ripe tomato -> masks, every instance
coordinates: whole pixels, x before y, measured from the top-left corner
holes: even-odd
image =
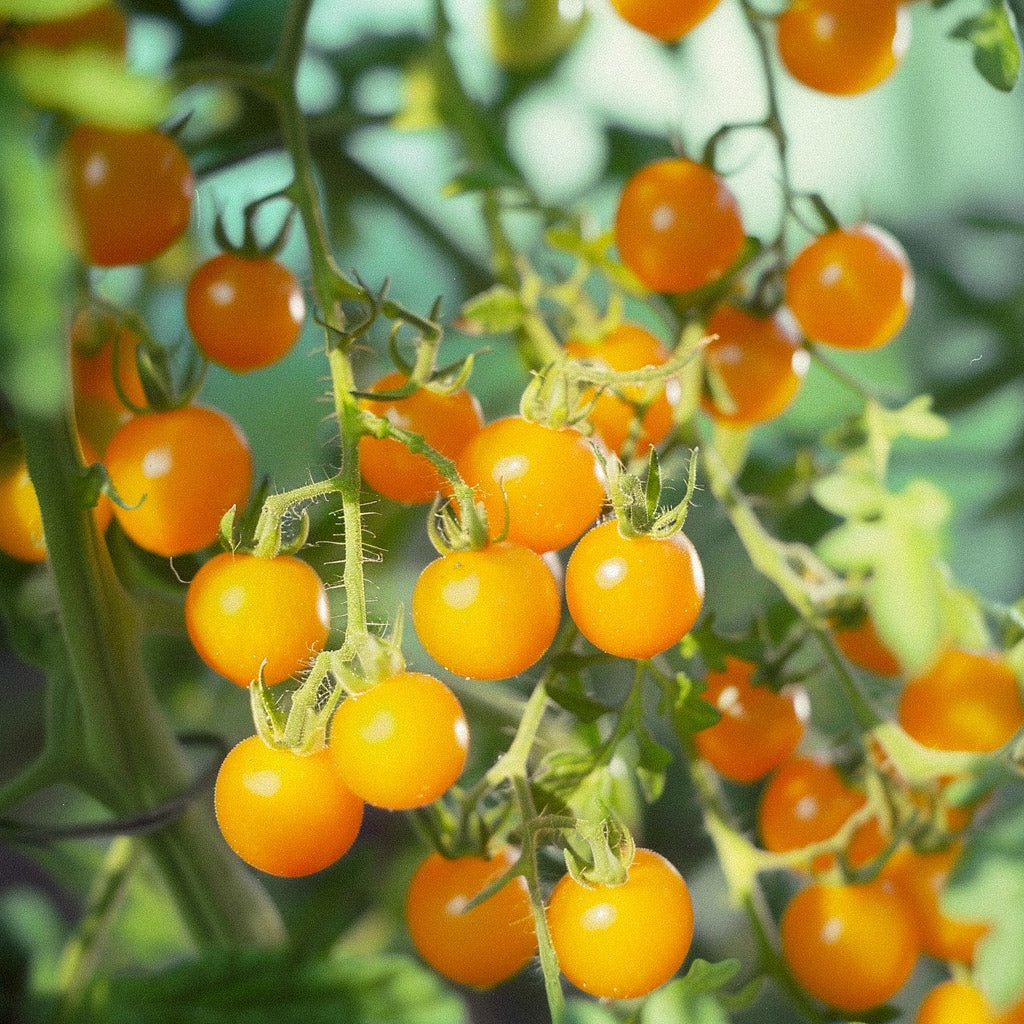
[[[751,782],[763,777],[792,754],[802,739],[810,709],[806,693],[802,688],[789,687],[777,694],[765,686],[752,685],[751,678],[757,666],[731,656],[726,658],[725,671],[708,671],[708,688],[703,697],[720,711],[722,716],[718,723],[697,733],[694,737],[700,756],[727,778],[740,782]]]
[[[401,400],[362,401],[361,405],[377,415],[388,419],[393,425],[420,434],[429,445],[450,459],[456,460],[483,426],[483,417],[477,398],[465,390],[446,396],[424,388]],[[425,456],[413,453],[398,441],[364,436],[359,441],[360,468],[364,480],[379,493],[395,501],[410,504],[430,503],[439,492],[448,493],[447,484]],[[395,391],[406,383],[406,377],[396,372],[385,375],[370,388],[375,392]]]
[[[199,348],[210,360],[239,373],[265,367],[281,359],[294,345],[300,333],[305,315],[305,300],[298,280],[290,270],[271,258],[248,258],[226,251],[203,263],[190,279],[186,292],[185,309],[188,325]]]
[[[597,648],[618,657],[634,659],[651,658],[679,642],[697,620],[704,598],[704,577],[701,562],[690,540],[681,531],[666,539],[622,537],[617,520],[610,520],[591,529],[577,544],[566,567],[565,588],[570,614],[583,635]]]
[[[134,331],[112,318],[84,309],[77,315],[71,329],[72,371],[76,418],[79,428],[101,452],[105,451],[112,436],[133,414],[120,397],[115,381],[115,349],[116,353],[116,380],[125,396],[136,406],[146,406],[146,397],[138,372],[136,355],[140,340]]]
[[[834,95],[851,95],[871,89],[890,75],[905,55],[910,40],[910,15],[897,0],[793,0],[793,4],[778,18],[778,46],[782,62],[793,77],[811,88]]]
[[[71,195],[77,215],[85,259],[96,266],[113,266],[146,262],[161,253],[180,237],[188,225],[194,181],[188,161],[177,143],[165,134],[153,130],[131,131],[80,125],[73,130],[66,143]]]
[[[126,46],[127,28],[125,17],[114,3],[103,3],[81,14],[52,21],[11,25],[11,39],[16,46],[36,46],[58,52],[66,51],[82,46],[93,46],[123,54]],[[0,36],[10,24],[0,19]]]
[[[744,243],[744,231],[737,202],[720,176],[704,166],[682,158],[667,158],[650,163],[634,174],[624,186],[615,218],[615,235],[623,263],[652,291],[667,292],[691,291],[718,279],[737,259]]]
[[[455,674],[483,680],[501,679],[517,675],[533,665],[547,651],[557,631],[561,611],[559,594],[552,572],[538,555],[528,549],[502,542],[476,550],[449,553],[426,566],[415,584],[412,599],[412,616],[417,634],[426,651],[442,666]]]
[[[507,541],[541,553],[559,549],[575,541],[597,518],[606,499],[596,455],[587,440],[574,428],[553,429],[516,416],[500,419],[485,426],[468,444],[457,461],[460,474],[476,491],[485,508],[492,539],[504,530],[507,500],[508,522]]]
[[[636,416],[636,410],[633,403],[650,402],[643,416],[641,429],[636,444],[636,453],[642,454],[665,439],[672,427],[673,409],[664,385],[627,385],[622,390],[622,398],[612,391],[606,389],[599,394],[590,411],[589,418],[597,434],[610,450],[621,454]],[[570,341],[565,347],[568,354],[574,358],[594,362],[604,370],[627,371],[665,364],[671,356],[657,337],[638,325],[624,323],[615,328],[596,344]],[[594,397],[592,390],[585,397],[588,401]]]
[[[978,752],[991,752],[1009,741],[1024,724],[1024,713],[1019,684],[1010,666],[1000,656],[951,648],[945,651],[931,669],[909,681],[903,691],[898,710],[898,722],[914,738],[924,745],[940,750]]]
[[[709,370],[715,373],[727,391],[734,407],[731,411],[720,405],[711,393],[706,392],[702,400],[703,408],[717,421],[740,426],[752,426],[775,418],[785,410],[795,397],[808,370],[810,359],[808,352],[800,347],[799,331],[789,314],[782,310],[767,318],[753,315],[731,305],[722,305],[715,310],[707,325],[707,333],[719,335],[706,349],[705,359]]]
[[[0,551],[19,561],[37,563],[44,561],[47,555],[41,512],[36,493],[28,473],[20,442],[15,440],[0,445]],[[112,518],[112,504],[106,496],[101,496],[94,510],[94,520],[99,533],[104,533]],[[83,458],[87,466],[99,462],[99,457],[88,442],[82,439]]]
[[[830,839],[850,816],[865,805],[865,795],[847,786],[833,765],[813,758],[796,756],[783,763],[770,778],[763,791],[758,811],[758,826],[764,848],[772,852],[785,853]],[[886,844],[877,822],[872,819],[856,831],[848,851],[848,858],[854,866],[860,866],[880,855]],[[824,855],[814,860],[816,870],[826,870],[834,861],[833,855]]]
[[[469,911],[464,909],[468,903],[512,866],[516,858],[507,848],[490,859],[471,856],[446,859],[436,852],[429,855],[418,868],[411,881],[405,903],[406,922],[411,939],[422,958],[435,970],[457,983],[480,989],[490,988],[513,976],[534,956],[537,943],[526,885],[522,877],[513,879],[483,902]]]
[[[836,626],[833,633],[836,644],[849,661],[862,668],[881,676],[893,676],[901,674],[901,667],[898,661],[880,638],[870,617],[865,615],[857,625],[848,627]]]
[[[692,29],[717,6],[719,0],[674,0],[670,2],[663,0],[612,0],[612,4],[623,19],[643,31],[665,42],[675,42]]]
[[[263,872],[282,877],[301,877],[327,868],[348,851],[357,836],[363,817],[363,802],[348,790],[333,768],[326,749],[307,756],[267,746],[257,735],[240,741],[228,754],[218,772],[214,794],[216,819],[227,844],[243,861]]]
[[[915,1024],[1001,1024],[1000,1020],[990,1006],[982,992],[966,980],[947,980],[929,991],[919,1006]],[[1010,1024],[1010,1020],[1004,1019],[1002,1024]]]
[[[404,672],[380,681],[364,692],[345,699],[333,716],[329,744],[332,761],[348,787],[368,803],[395,811],[428,805],[447,791],[459,776],[466,762],[470,732],[460,703],[454,693],[436,678],[422,673]]]
[[[856,1013],[878,1006],[896,993],[911,976],[921,948],[914,921],[903,903],[885,882],[863,885],[842,885],[815,883],[797,893],[785,909],[780,924],[781,946],[794,977],[809,994],[846,1013]]]
[[[115,515],[124,532],[142,548],[167,557],[199,550],[216,540],[221,518],[230,507],[243,505],[248,496],[252,479],[252,461],[247,442],[237,426],[221,412],[200,406],[185,406],[177,409],[138,416],[124,424],[112,438],[104,460],[112,481],[122,500],[129,505],[142,504],[130,509],[115,508]]]
[[[575,986],[596,997],[622,999],[642,997],[670,980],[680,968],[690,948],[693,932],[693,909],[687,884],[672,864],[655,851],[638,848],[624,884],[584,886],[567,874],[560,879],[552,892],[547,911],[551,939],[563,973]]]
[[[944,851],[925,854],[905,848],[897,852],[890,860],[885,869],[886,877],[892,880],[897,892],[905,901],[918,927],[923,951],[940,960],[972,964],[976,943],[989,930],[986,924],[955,919],[942,912],[939,899],[962,848],[960,844],[954,844]]]
[[[869,224],[834,230],[818,237],[800,252],[789,267],[786,278],[786,301],[807,337],[824,344],[846,349],[863,350],[879,347],[892,339],[905,322],[913,301],[914,281],[908,258],[900,243],[888,233]]]
[[[297,674],[324,645],[329,631],[330,613],[326,590],[317,572],[301,559],[283,555],[271,559],[238,553],[220,553],[205,563],[192,579],[186,595],[185,616],[187,630],[194,647],[208,666],[243,688],[257,678],[262,664],[265,682],[270,686]]]

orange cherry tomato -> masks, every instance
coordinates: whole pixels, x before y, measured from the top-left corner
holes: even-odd
[[[908,50],[910,36],[910,15],[897,0],[793,0],[793,4],[778,18],[778,47],[783,64],[794,78],[813,89],[835,95],[850,95],[864,92],[879,84],[893,72]]]
[[[483,902],[468,911],[464,907],[515,863],[515,856],[506,848],[489,859],[471,856],[446,859],[436,852],[429,855],[413,875],[406,898],[405,915],[410,937],[421,957],[436,971],[457,983],[479,989],[489,989],[519,972],[536,952],[537,943],[526,885],[522,876],[514,878]]]
[[[584,886],[567,874],[558,881],[551,895],[547,911],[551,939],[563,973],[575,986],[596,997],[622,999],[642,997],[670,980],[680,968],[691,945],[694,926],[692,904],[687,884],[672,864],[655,851],[638,848],[624,884]]]
[[[81,124],[73,130],[66,143],[71,196],[77,216],[85,258],[92,264],[105,267],[146,262],[163,252],[182,235],[188,224],[195,181],[187,160],[177,143],[165,134],[153,130],[129,131]]]
[[[395,811],[424,806],[436,800],[454,784],[466,763],[470,732],[460,702],[449,688],[432,676],[421,673],[403,672],[380,681],[364,692],[346,698],[335,713],[332,722],[329,747],[333,763],[348,787],[368,803]]]
[[[597,397],[589,413],[589,418],[597,434],[611,451],[621,454],[637,415],[635,404],[647,402],[636,444],[636,452],[642,454],[665,439],[672,427],[673,411],[665,386],[627,385],[621,390],[622,397],[610,390],[604,390]],[[642,327],[626,323],[618,326],[595,344],[571,341],[564,347],[572,358],[594,362],[603,370],[630,371],[664,364],[671,357],[658,338]],[[585,400],[593,400],[592,390],[584,396]]]
[[[270,748],[256,735],[241,741],[229,752],[218,773],[214,793],[216,819],[227,844],[243,861],[263,872],[282,877],[300,877],[320,871],[337,861],[353,845],[363,818],[363,802],[348,790],[333,768],[326,749],[304,757],[289,750]]]
[[[364,400],[360,405],[372,412],[391,421],[393,425],[420,434],[429,445],[454,462],[483,427],[483,417],[477,398],[465,390],[451,395],[443,395],[422,387],[404,399]],[[359,440],[360,468],[364,480],[378,493],[395,501],[408,504],[430,503],[438,493],[447,493],[449,488],[437,470],[424,455],[413,453],[399,441],[364,436]],[[396,372],[386,375],[371,386],[371,392],[398,391],[406,382],[406,377]]]
[[[305,315],[305,300],[298,280],[290,270],[271,258],[249,258],[225,251],[202,264],[189,281],[185,299],[186,320],[198,346],[210,360],[240,374],[271,365],[290,351],[299,337]]]
[[[999,1019],[980,990],[967,981],[947,980],[930,990],[920,1004],[914,1024],[1001,1024]],[[1003,1019],[1002,1024],[1011,1024],[1010,1019]]]
[[[612,0],[612,5],[625,20],[637,28],[665,42],[674,42],[680,39],[708,15],[718,5],[718,0]]]
[[[416,582],[412,598],[412,616],[417,634],[426,651],[442,666],[455,674],[483,680],[503,679],[521,673],[538,661],[549,647],[557,631],[561,613],[560,598],[553,575],[539,555],[525,548],[502,542],[479,549],[448,554],[427,565]]]
[[[827,345],[852,350],[872,349],[888,343],[903,326],[913,302],[914,279],[906,253],[896,238],[876,227],[864,224],[850,228],[834,230],[818,237],[798,254],[789,268],[786,277],[786,301],[807,337]]]
[[[737,202],[720,176],[704,166],[682,158],[667,158],[650,163],[633,175],[623,189],[615,219],[615,235],[623,263],[652,291],[667,292],[690,291],[716,280],[737,260],[744,242],[744,231]]]
[[[200,406],[185,406],[177,409],[138,416],[125,423],[112,438],[104,460],[117,493],[130,508],[116,508],[114,513],[124,532],[142,548],[163,556],[172,556],[202,549],[215,541],[223,514],[233,506],[242,506],[248,497],[252,480],[252,461],[247,442],[237,426],[221,412]]]
[[[810,356],[800,345],[800,333],[788,313],[780,311],[767,318],[756,316],[731,305],[721,305],[714,311],[707,325],[707,333],[719,336],[707,346],[705,357],[708,371],[717,375],[732,401],[732,408],[728,408],[716,401],[712,393],[706,392],[702,400],[703,408],[717,421],[740,426],[751,426],[771,420],[780,415],[795,398],[809,367]]]
[[[803,736],[810,710],[806,692],[801,688],[788,687],[779,693],[751,682],[756,665],[728,656],[724,672],[708,671],[708,688],[702,697],[717,708],[722,716],[718,723],[697,733],[694,738],[700,756],[727,778],[740,782],[751,782],[761,778],[793,754]]]
[[[939,901],[951,871],[961,852],[961,844],[954,844],[944,851],[925,854],[905,848],[898,851],[886,866],[885,872],[907,904],[918,927],[923,951],[940,960],[972,964],[977,943],[988,931],[987,924],[954,919],[942,911]]]
[[[951,648],[943,652],[933,667],[906,684],[898,708],[898,722],[918,742],[935,749],[953,751],[990,752],[1007,743],[1024,724],[1024,708],[1017,679],[1009,665],[1000,656]]]
[[[914,921],[904,904],[884,881],[865,885],[841,885],[814,883],[796,894],[785,909],[779,926],[783,953],[797,982],[811,995],[845,1013],[857,1013],[878,1006],[897,993],[912,973],[921,948]]]
[[[240,553],[220,553],[206,562],[193,578],[186,593],[185,616],[187,630],[194,647],[208,666],[243,688],[258,677],[262,665],[264,681],[270,686],[297,674],[324,645],[329,631],[330,613],[326,589],[316,571],[301,559],[285,555],[268,559]]]
[[[10,40],[17,46],[36,46],[61,53],[81,46],[94,46],[124,54],[127,35],[126,18],[115,4],[104,3],[78,15],[51,21],[11,25],[0,20],[0,36],[10,27]]]
[[[855,665],[881,676],[893,676],[901,674],[901,667],[897,659],[879,637],[871,618],[865,615],[857,625],[845,627],[836,625],[833,634],[836,644],[849,661]]]
[[[504,530],[507,499],[508,541],[540,553],[559,549],[575,541],[599,516],[606,496],[593,447],[573,428],[553,429],[516,416],[491,422],[470,441],[457,461],[460,474],[476,491],[485,508],[492,539]]]
[[[581,633],[597,648],[620,658],[645,659],[661,653],[682,639],[695,623],[704,601],[704,577],[701,562],[691,542],[681,531],[666,539],[622,536],[617,520],[610,520],[591,529],[575,548],[566,567],[565,586],[569,612]]]

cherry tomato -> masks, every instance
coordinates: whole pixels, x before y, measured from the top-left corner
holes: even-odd
[[[429,445],[454,462],[483,427],[483,417],[478,401],[467,390],[446,396],[423,387],[401,400],[362,401],[362,406],[379,416],[386,418],[394,425],[421,435]],[[364,480],[379,493],[395,501],[410,504],[430,503],[439,492],[448,493],[448,485],[425,456],[413,453],[399,441],[364,436],[359,441],[360,467]],[[396,391],[406,383],[406,377],[396,372],[384,376],[370,387],[373,392]]]
[[[186,627],[194,647],[208,666],[243,688],[258,677],[262,665],[265,682],[270,686],[297,674],[324,645],[329,631],[330,613],[326,589],[316,571],[299,558],[283,555],[271,559],[238,553],[220,553],[205,563],[192,579],[186,595],[185,610]]]
[[[720,176],[703,166],[682,158],[667,158],[648,164],[631,177],[624,187],[615,217],[615,235],[623,263],[652,291],[667,292],[690,291],[716,280],[737,260],[744,242],[744,231],[737,202]]]
[[[436,678],[422,673],[403,672],[378,682],[365,692],[346,698],[333,716],[330,738],[330,753],[335,767],[349,788],[368,803],[393,810],[411,809],[431,803],[447,791],[460,775],[467,758],[470,732],[460,703],[452,691]]]
[[[880,638],[870,617],[865,615],[857,625],[844,627],[838,625],[832,630],[836,644],[849,661],[862,668],[881,676],[893,676],[901,674],[901,667],[897,659]]]
[[[36,46],[61,53],[82,46],[93,46],[123,54],[125,49],[127,34],[126,18],[115,4],[105,2],[81,14],[52,21],[11,25],[0,19],[0,36],[9,25],[11,32],[11,41],[18,46]]]
[[[562,972],[575,986],[598,998],[628,999],[643,996],[671,980],[686,958],[693,936],[693,912],[688,886],[672,864],[655,851],[638,848],[624,884],[584,886],[567,874],[560,879],[552,892],[547,911],[549,930]]]
[[[194,181],[187,159],[176,142],[165,134],[153,130],[129,131],[79,124],[67,139],[70,187],[87,261],[98,266],[113,266],[146,262],[163,252],[182,235],[188,224]]]
[[[715,373],[727,392],[734,408],[726,408],[710,393],[705,393],[702,402],[704,409],[717,421],[740,426],[752,426],[773,419],[781,414],[794,399],[809,368],[810,355],[800,347],[800,332],[787,312],[780,311],[767,318],[756,316],[731,305],[717,307],[707,325],[707,334],[717,334],[718,338],[708,345],[705,357],[708,371]]]
[[[917,924],[923,951],[940,960],[972,964],[977,943],[988,930],[986,924],[955,919],[944,913],[939,905],[940,897],[962,848],[960,844],[954,844],[945,850],[926,854],[903,848],[894,855],[886,866],[885,872],[907,904]]]
[[[473,909],[466,911],[465,906],[512,866],[517,858],[506,848],[490,859],[471,856],[446,859],[436,852],[429,855],[418,868],[411,881],[405,903],[406,922],[412,941],[422,958],[439,973],[460,984],[479,989],[490,988],[515,975],[535,955],[537,943],[526,885],[522,876],[513,879]]]
[[[115,515],[124,532],[144,549],[167,557],[199,550],[216,540],[222,515],[233,506],[242,506],[248,497],[252,479],[252,461],[247,442],[237,426],[221,412],[200,406],[185,406],[177,409],[138,416],[124,424],[111,439],[104,461],[119,497],[132,509],[115,508]]]
[[[802,688],[788,687],[778,694],[764,686],[754,685],[751,681],[756,665],[728,656],[724,672],[708,671],[708,688],[703,697],[719,710],[722,716],[718,723],[697,733],[694,737],[700,756],[727,778],[740,782],[752,782],[765,776],[793,753],[802,739],[809,713],[807,694]]]
[[[528,549],[502,542],[479,549],[448,554],[427,565],[418,578],[412,595],[412,616],[417,634],[426,651],[443,667],[456,674],[484,681],[515,676],[533,665],[547,651],[557,631],[561,611],[559,594],[552,572],[538,555]]]
[[[718,5],[718,0],[645,0],[612,0],[612,5],[625,20],[639,29],[665,42],[676,42],[707,16]]]
[[[597,648],[620,658],[646,659],[664,651],[683,638],[697,620],[704,598],[704,577],[701,562],[690,540],[681,531],[666,539],[622,537],[617,520],[610,520],[591,529],[575,548],[566,567],[565,588],[570,614],[583,635]]]
[[[830,839],[852,814],[864,806],[866,796],[847,785],[832,765],[809,757],[796,756],[783,763],[772,775],[763,791],[758,811],[758,824],[762,842],[766,850],[780,853],[792,851]],[[872,819],[856,831],[847,854],[853,866],[860,866],[872,860],[884,850],[886,843],[877,822]],[[815,870],[827,870],[834,862],[834,857],[829,854],[814,859]]]
[[[903,903],[885,882],[863,885],[841,885],[814,883],[796,894],[785,909],[780,924],[781,946],[794,977],[809,994],[846,1013],[859,1013],[884,1003],[902,987],[913,971],[920,949],[915,923]]]
[[[507,499],[508,541],[541,553],[562,548],[577,539],[597,518],[606,499],[596,455],[587,440],[574,428],[553,429],[519,417],[509,417],[489,423],[468,444],[457,461],[461,477],[475,489],[486,510],[490,535],[493,539],[504,530]]]
[[[914,1024],[1000,1024],[1000,1020],[989,1005],[982,992],[969,982],[962,980],[949,980],[941,983],[927,993],[920,1005]],[[1003,1024],[1011,1024],[1010,1020],[1004,1019]]]
[[[305,315],[305,300],[298,280],[290,270],[271,258],[248,258],[226,251],[203,263],[193,275],[186,290],[185,309],[188,325],[199,348],[210,360],[239,373],[266,367],[279,360],[293,347],[299,336]]]
[[[636,452],[642,454],[665,439],[672,427],[673,411],[665,386],[627,385],[622,390],[622,397],[607,388],[598,395],[588,415],[595,431],[609,449],[621,454],[637,414],[633,403],[650,402],[643,415],[641,428],[636,444]],[[565,347],[571,357],[596,363],[602,370],[629,371],[664,364],[671,357],[658,338],[640,326],[624,323],[615,328],[596,344],[569,341]],[[587,401],[593,398],[593,391],[584,396]]]
[[[1000,656],[951,648],[941,654],[934,666],[923,674],[909,681],[903,691],[898,710],[898,722],[917,741],[932,748],[951,751],[990,752],[1007,743],[1024,724],[1024,713],[1019,684],[1010,666]]]
[[[38,564],[46,559],[47,553],[40,508],[34,487],[30,479],[20,443],[15,440],[0,445],[0,551],[20,561]],[[99,533],[104,533],[112,518],[112,504],[107,497],[101,496],[94,510],[94,520]],[[82,439],[83,457],[86,466],[99,462],[99,458],[88,442]]]
[[[855,350],[873,349],[889,342],[903,326],[913,302],[914,280],[907,256],[899,242],[889,234],[872,225],[861,225],[850,228],[834,230],[818,237],[798,254],[788,270],[786,280],[786,301],[805,334],[813,340],[836,347]]]
[[[893,72],[908,50],[910,36],[910,15],[896,0],[794,0],[792,4],[778,19],[778,47],[783,64],[794,78],[813,89],[835,95],[849,95],[864,92],[879,84]]]
[[[227,755],[218,773],[214,793],[216,819],[227,844],[243,861],[263,872],[282,877],[306,876],[330,866],[349,850],[358,833],[363,817],[363,802],[348,790],[333,768],[326,749],[307,756],[267,746],[258,736],[253,736],[239,742]]]

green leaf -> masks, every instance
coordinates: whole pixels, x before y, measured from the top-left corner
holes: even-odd
[[[497,285],[466,302],[462,308],[462,317],[470,326],[483,333],[491,334],[516,331],[522,326],[526,312],[518,295],[511,289],[503,285]]]
[[[568,711],[582,722],[593,722],[614,709],[610,706],[589,697],[580,690],[566,686],[549,683],[545,688],[548,697],[562,708]]]
[[[728,960],[713,964],[698,958],[692,964],[684,977],[667,985],[653,994],[644,1006],[640,1019],[641,1024],[728,1024],[726,1012],[716,995],[728,995],[721,990],[736,977],[742,966],[739,960]]]
[[[681,672],[676,675],[677,690],[672,708],[672,719],[675,730],[681,741],[685,743],[694,734],[717,723],[721,717],[718,710],[700,696],[706,688],[706,682],[696,682]]]
[[[511,189],[527,191],[527,187],[521,178],[512,170],[495,165],[487,165],[469,169],[450,180],[442,189],[442,197],[451,198],[461,195],[500,189]]]
[[[17,21],[33,22],[58,20],[83,14],[98,6],[104,0],[0,0],[0,16]]]
[[[852,519],[865,519],[878,515],[885,501],[886,491],[878,481],[867,475],[841,471],[815,481],[810,488],[816,501],[828,511],[843,518]]]
[[[199,959],[148,976],[103,979],[91,989],[84,1021],[99,1024],[302,1024],[463,1024],[467,1016],[459,998],[445,990],[433,974],[408,958],[393,956],[366,958],[343,956],[297,964],[280,950],[212,950]]]
[[[715,963],[711,963],[702,959],[696,959],[691,965],[687,973],[678,984],[687,986],[689,990],[695,993],[715,992],[731,982],[741,970],[742,965],[739,960],[731,959]]]
[[[666,770],[673,759],[671,752],[653,739],[645,728],[637,728],[636,737],[639,749],[639,756],[635,771],[644,798],[649,804],[659,799],[664,789]]]
[[[611,1010],[595,1002],[583,1000],[568,1000],[566,1007],[565,1024],[622,1024],[621,1018]]]
[[[1021,51],[1009,10],[1004,0],[995,0],[988,8],[979,14],[961,21],[950,33],[951,37],[968,41],[973,47],[973,57],[975,65],[985,79],[997,89],[1007,92],[1013,89],[1019,76],[1021,64]]]

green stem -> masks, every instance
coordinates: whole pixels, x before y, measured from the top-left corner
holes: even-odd
[[[526,775],[528,759],[534,743],[545,712],[548,700],[546,687],[552,675],[550,668],[535,687],[524,708],[518,729],[509,747],[484,777],[483,782],[487,788],[492,788],[518,775]]]

